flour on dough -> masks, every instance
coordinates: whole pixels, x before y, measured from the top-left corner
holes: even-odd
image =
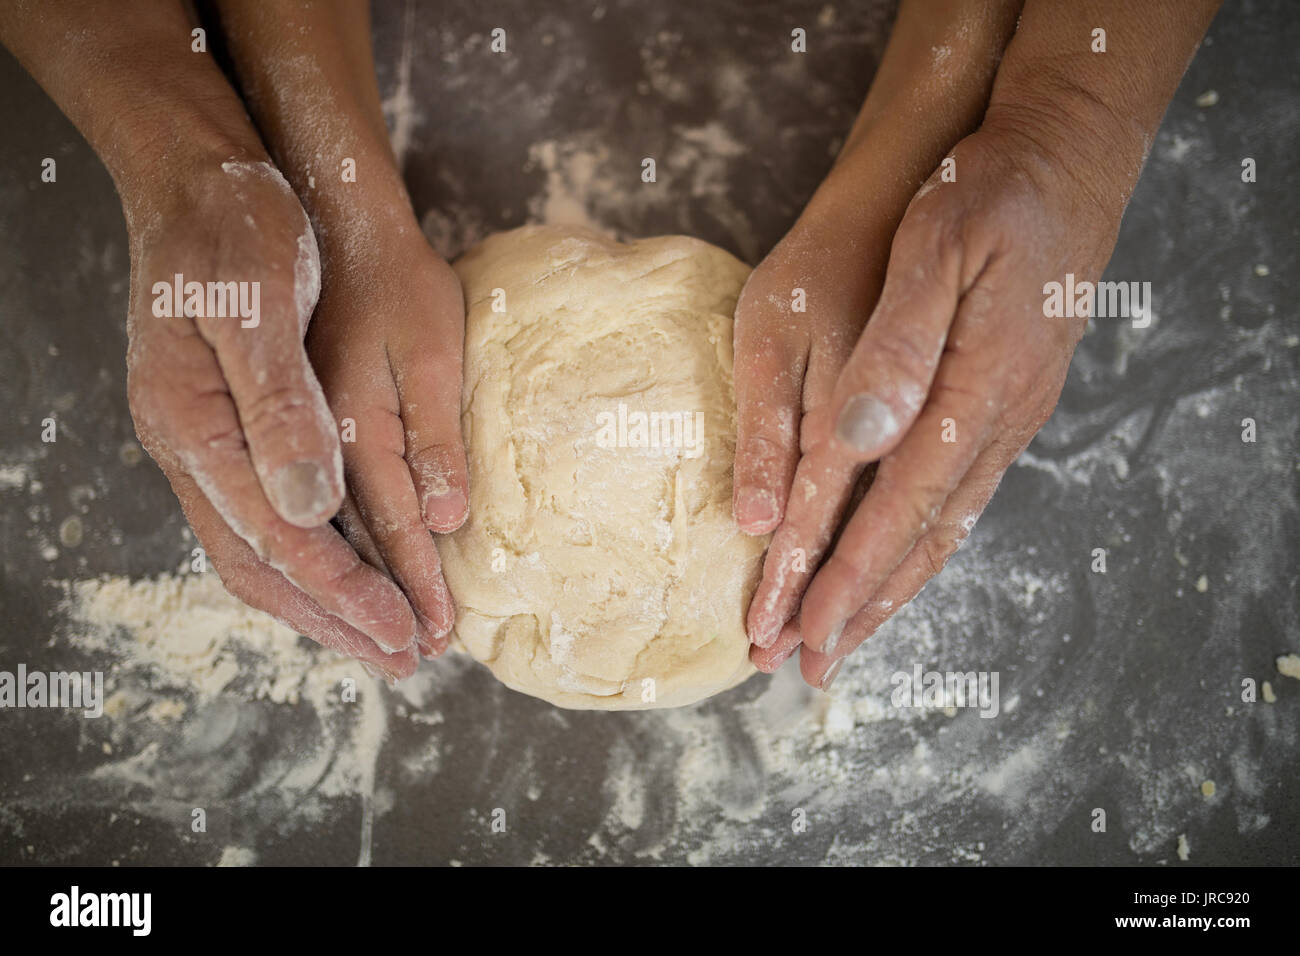
[[[438,539],[446,579],[457,606],[456,641],[508,686],[563,707],[610,710],[679,706],[732,687],[752,674],[743,617],[758,580],[767,538],[744,535],[732,519],[732,466],[736,431],[732,363],[732,314],[749,268],[720,248],[683,236],[624,243],[575,227],[526,227],[491,237],[461,258],[455,267],[465,287],[467,313],[463,425],[469,458],[470,510],[465,526]],[[636,429],[654,414],[658,429]]]

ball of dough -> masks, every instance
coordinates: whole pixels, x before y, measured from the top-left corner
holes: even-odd
[[[457,607],[456,641],[507,686],[564,707],[611,710],[682,706],[732,687],[752,674],[743,618],[759,577],[767,539],[742,534],[732,518],[732,469],[736,429],[732,366],[732,315],[749,268],[728,253],[698,239],[667,237],[624,243],[573,227],[526,227],[490,237],[455,263],[465,289],[467,312],[462,423],[469,461],[470,507],[464,527],[438,539],[446,579]]]

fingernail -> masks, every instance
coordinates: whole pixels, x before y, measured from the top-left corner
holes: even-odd
[[[736,521],[743,526],[763,526],[772,523],[777,517],[775,500],[770,491],[753,487],[744,487],[737,491],[735,513]]]
[[[416,648],[420,655],[426,657],[430,655],[432,651],[432,640],[430,636],[431,629],[430,625],[431,623],[422,613],[417,611],[417,619],[419,623],[416,642]]]
[[[819,685],[820,689],[824,692],[828,691],[835,680],[839,673],[843,662],[843,658],[837,660],[825,673]]]
[[[789,660],[799,648],[800,645],[797,644],[792,646],[775,662],[774,667],[779,667]]]
[[[425,525],[433,529],[455,529],[464,521],[467,511],[467,501],[464,492],[458,488],[449,488],[444,492],[434,491],[426,494],[422,506]]]
[[[328,517],[333,497],[333,490],[326,471],[316,461],[304,460],[285,465],[273,474],[270,483],[270,497],[278,512],[289,522],[299,526],[312,527]]]
[[[780,633],[781,623],[760,617],[755,623],[749,634],[751,642],[756,646],[763,649],[770,647],[777,639]]]
[[[890,407],[870,393],[861,393],[852,397],[846,404],[837,421],[835,434],[841,441],[862,453],[867,453],[894,436],[898,430],[898,423]]]
[[[843,634],[847,623],[847,619],[839,622],[828,634],[824,642],[820,653],[829,656],[833,654]]]

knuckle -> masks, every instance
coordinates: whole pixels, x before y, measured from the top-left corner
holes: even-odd
[[[896,334],[883,337],[873,345],[874,359],[889,370],[890,380],[900,386],[912,386],[924,388],[930,377],[929,371],[933,358],[930,350],[921,345],[913,336]]]
[[[223,554],[214,554],[209,552],[208,557],[212,567],[225,589],[234,597],[247,604],[255,606],[255,571],[250,563],[231,558]]]
[[[928,535],[918,543],[920,558],[923,562],[931,577],[938,575],[957,550],[957,541],[948,536]]]
[[[402,458],[407,448],[411,447],[410,434],[400,417],[390,409],[372,406],[353,409],[339,418],[351,418],[355,424],[355,430],[351,441],[343,442],[342,451],[348,467],[366,467],[361,462],[385,455]]]
[[[959,420],[969,415],[971,409],[980,410],[990,396],[988,387],[982,383],[963,380],[955,376],[946,376],[936,380],[931,389],[931,399],[936,408],[941,408],[944,414]]]
[[[859,555],[851,551],[844,549],[837,548],[826,562],[823,572],[829,572],[834,575],[838,575],[852,588],[857,590],[868,577],[870,569],[860,559]]]
[[[377,530],[376,536],[382,541],[386,542],[398,539],[414,539],[422,543],[428,536],[428,531],[417,511],[404,510],[400,515],[393,516],[390,520]]]
[[[290,567],[310,567],[324,559],[315,543],[318,529],[310,530],[301,529],[275,517],[253,532],[249,544],[260,559],[288,576]]]
[[[948,489],[938,484],[922,484],[913,487],[910,494],[905,496],[903,506],[904,515],[910,520],[910,525],[925,533],[939,516],[943,503],[947,496]]]
[[[891,260],[909,264],[918,279],[937,280],[943,271],[943,267],[952,257],[960,255],[964,244],[964,231],[965,217],[949,215],[946,204],[940,202],[941,190],[935,190],[915,203],[900,225],[894,244]]]
[[[775,462],[782,461],[790,455],[791,451],[789,444],[780,442],[781,434],[775,425],[765,432],[756,430],[750,432],[738,440],[736,451],[737,463],[739,467],[747,466],[760,470]]]
[[[238,422],[223,420],[215,422],[205,423],[209,426],[200,430],[195,434],[199,446],[223,456],[233,456],[243,452],[248,447],[243,431]]]
[[[328,593],[340,594],[352,592],[361,586],[368,566],[353,554],[348,559],[325,574],[323,581],[323,586]]]
[[[423,491],[427,486],[432,486],[436,489],[441,489],[446,487],[451,476],[451,469],[446,465],[442,456],[436,453],[431,445],[407,453],[404,459],[418,486],[417,490]]]
[[[314,404],[305,390],[295,385],[285,385],[272,388],[255,396],[241,413],[244,432],[249,435],[262,436],[286,429],[295,430],[315,427],[316,420]]]
[[[464,457],[455,446],[449,443],[414,440],[415,435],[408,435],[407,452],[404,456],[408,467],[419,481],[426,482],[438,482],[445,483],[460,476],[464,470],[463,463]]]

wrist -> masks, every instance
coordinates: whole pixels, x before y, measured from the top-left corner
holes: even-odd
[[[950,146],[977,126],[982,116],[999,62],[1013,35],[1022,0],[903,0],[890,39],[847,144],[850,149],[876,127],[893,125],[915,130],[919,136],[944,138]]]
[[[905,0],[900,9],[890,41],[862,108],[820,195],[831,199],[821,204],[831,206],[836,198],[860,208],[864,203],[886,223],[896,225],[914,194],[956,144],[978,126],[986,108],[997,67],[1013,33],[1022,0]]]
[[[1155,128],[1063,77],[1041,72],[1031,87],[1001,85],[995,90],[980,131],[1006,138],[1021,156],[1021,168],[1042,186],[1055,176],[1063,176],[1081,191],[1093,209],[1120,217],[1141,172]]]
[[[1101,207],[1122,209],[1137,180],[1163,113],[1221,0],[1167,0],[1145,3],[1105,0],[1082,4],[1064,4],[1051,0],[1027,0],[1016,35],[998,71],[983,127],[1030,140],[1046,161],[1087,188]]]
[[[162,223],[205,206],[229,188],[229,177],[223,166],[229,163],[270,163],[270,158],[250,127],[246,134],[200,122],[180,121],[173,116],[163,123],[122,132],[117,149],[107,148],[100,153],[115,183],[127,220],[128,230],[134,234],[141,228]]]
[[[322,266],[327,276],[341,267],[374,270],[388,268],[394,260],[402,260],[429,250],[428,246],[410,203],[409,197],[398,174],[393,170],[391,175],[367,176],[360,172],[355,183],[336,180],[323,183],[316,175],[289,177],[316,230]]]

